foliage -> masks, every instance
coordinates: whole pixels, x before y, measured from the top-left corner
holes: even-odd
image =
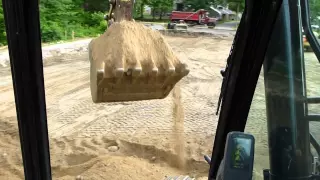
[[[317,18],[320,17],[320,1],[318,0],[309,0],[310,13],[311,19],[312,22],[318,25],[320,25],[320,20]]]
[[[107,26],[105,21],[103,18],[104,13],[109,7],[108,1],[104,0],[39,0],[40,20],[42,42],[47,42],[63,40],[72,39],[72,32],[74,32],[74,37],[84,37],[95,36],[104,32]],[[0,46],[6,44],[5,28],[2,5],[1,0],[0,1]]]
[[[150,4],[150,0],[136,0],[134,8],[135,8],[134,15],[136,17],[142,18],[143,20],[144,14],[144,8],[145,6]]]
[[[228,2],[227,2],[229,5],[229,9],[234,11],[237,12],[239,11],[240,12],[244,10],[245,6],[245,0],[228,0]]]
[[[104,12],[109,10],[109,0],[75,0],[79,2],[75,3],[76,4],[81,5],[80,7],[82,6],[85,11],[94,12]]]
[[[173,0],[149,0],[149,4],[148,4],[152,9],[152,15],[154,20],[157,13],[159,15],[159,19],[161,20],[163,16],[163,14],[167,12],[172,10],[173,6]]]
[[[157,15],[161,21],[164,14],[168,12],[172,11],[173,5],[173,0],[136,0],[135,9],[135,17],[138,19],[143,19],[144,17],[144,8],[146,5],[152,8],[152,15],[153,21]]]
[[[103,19],[103,14],[104,8],[102,8],[97,5],[100,1],[103,6],[105,1],[97,0],[92,1],[92,4],[88,4],[86,0],[40,0],[40,16],[41,24],[42,40],[45,42],[53,41],[70,39],[72,36],[72,32],[74,32],[74,37],[94,36],[104,31],[106,27],[106,23]],[[102,11],[97,11],[97,8]]]
[[[5,27],[3,14],[2,1],[0,0],[0,46],[8,44],[7,43],[6,35],[5,31]]]
[[[73,31],[75,37],[82,37],[95,36],[104,32],[107,26],[105,20],[103,20],[103,16],[109,8],[109,0],[39,0],[40,17],[42,38],[43,42],[46,42],[71,39]],[[136,0],[134,8],[134,18],[141,20],[145,19],[149,16],[144,14],[144,8],[147,4],[152,10],[152,15],[149,17],[154,21],[163,21],[164,15],[171,12],[174,4],[173,0]],[[220,4],[224,5],[228,4],[230,9],[234,11],[242,11],[244,8],[245,0],[184,0],[184,6],[191,10],[206,9],[211,5],[216,5]],[[309,0],[311,20],[313,24],[320,25],[320,21],[316,18],[320,16],[320,0]],[[0,0],[0,46],[7,44],[2,5],[2,1]]]
[[[201,9],[208,9],[208,7],[216,2],[215,0],[185,0],[184,3],[187,8],[194,11]]]
[[[195,11],[201,9],[208,9],[211,5],[215,6],[217,5],[221,5],[226,6],[228,3],[230,9],[234,11],[240,10],[238,11],[243,11],[245,4],[245,0],[184,0],[184,5],[188,10]]]

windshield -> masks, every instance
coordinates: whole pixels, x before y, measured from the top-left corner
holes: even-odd
[[[319,56],[320,52],[310,47],[310,43],[307,41],[303,44],[305,49],[306,79],[308,97],[315,99],[320,96],[318,86],[319,81],[320,77],[319,73],[317,73],[317,69],[320,68],[319,60]],[[308,114],[314,118],[310,118],[310,128],[311,140],[312,144],[311,149],[313,157],[319,157],[320,153],[320,131],[319,116],[320,112],[319,110],[320,106],[319,105],[319,100],[308,104]],[[319,30],[320,22],[320,16],[319,11],[315,10],[320,7],[319,2],[315,1],[310,1],[310,15],[312,32],[315,38],[317,43],[320,44],[320,28]],[[319,171],[319,163],[317,160],[315,166],[317,171]],[[306,68],[309,67],[309,70]]]
[[[133,24],[118,26],[119,13],[115,12],[111,23],[109,13],[111,7],[108,1],[78,0],[40,0],[39,4],[43,65],[51,167],[53,179],[65,180],[70,179],[111,179],[118,180],[167,179],[174,177],[186,177],[200,179],[208,179],[209,164],[203,159],[203,155],[211,155],[213,143],[218,122],[218,117],[215,113],[218,103],[222,78],[220,70],[224,69],[244,6],[244,0],[225,4],[200,3],[196,1],[150,1],[136,0],[132,9]],[[0,179],[24,179],[24,174],[19,132],[14,92],[6,31],[2,1],[0,2]],[[254,179],[263,179],[262,170],[270,168],[269,161],[268,128],[270,115],[267,111],[268,99],[266,88],[267,76],[262,69],[255,92],[245,131],[254,135],[256,143],[255,150]],[[305,93],[308,97],[319,96],[320,64],[307,38],[302,39],[303,34],[301,29],[301,39],[303,43],[304,55],[305,80],[301,81],[301,87],[306,87]],[[320,1],[310,0],[311,24],[313,33],[319,41],[320,9]],[[218,23],[206,24],[191,15],[198,9],[209,10],[215,8],[210,17],[223,17]],[[170,68],[178,61],[188,65],[189,72],[178,78],[172,78]],[[138,74],[145,69],[144,62],[160,62],[172,58],[164,67],[151,68],[148,75]],[[320,143],[319,122],[310,122],[310,131],[316,142]],[[138,101],[115,101],[124,98],[141,98],[142,94],[159,97]],[[318,105],[314,103],[307,106],[308,115],[320,113]],[[146,79],[154,73],[161,72],[161,68],[167,68],[162,77],[157,79]],[[172,25],[181,20],[189,25],[181,31]],[[169,16],[176,8],[187,13],[179,15],[181,19],[173,19],[174,15]],[[282,63],[276,63],[271,66],[278,73],[287,76],[281,69]],[[160,78],[165,82],[176,82],[174,87],[170,84],[164,88],[156,83]],[[140,58],[141,67],[127,68],[131,63]],[[108,64],[113,67],[120,64],[121,68],[107,74]],[[277,108],[287,113],[286,105],[278,104]],[[312,155],[316,157],[318,153],[314,144],[311,148]],[[140,78],[124,79],[136,73]],[[96,62],[101,57],[114,60]],[[132,91],[139,92],[136,96],[130,95]],[[162,93],[148,91],[155,91],[156,86]],[[119,99],[115,92],[122,93]],[[110,74],[117,74],[112,78],[108,78]],[[152,87],[143,84],[156,84]],[[118,75],[126,69],[127,73]]]
[[[315,100],[319,95],[319,81],[320,77],[318,71],[320,65],[315,53],[310,44],[306,37],[306,32],[302,29],[303,42],[302,45],[303,51],[302,57],[304,58],[300,65],[297,58],[295,63],[288,60],[288,56],[280,56],[276,55],[277,48],[281,48],[281,51],[285,51],[285,45],[277,42],[279,42],[279,36],[284,36],[283,32],[279,31],[274,32],[273,37],[275,40],[270,42],[270,44],[264,66],[261,72],[252,103],[246,127],[246,132],[252,133],[256,137],[255,158],[255,162],[254,171],[257,179],[263,179],[263,169],[270,169],[270,154],[271,150],[267,148],[275,145],[270,142],[272,135],[267,135],[270,129],[282,128],[286,126],[285,122],[280,119],[290,119],[291,123],[297,122],[298,126],[296,132],[300,133],[299,138],[301,141],[302,136],[308,136],[307,131],[303,131],[304,127],[301,123],[306,120],[310,121],[309,126],[310,130],[311,152],[310,162],[314,162],[313,158],[319,156],[319,152],[315,147],[319,146],[320,138],[318,117],[319,111],[319,101]],[[320,5],[318,1],[309,1],[310,10],[311,28],[311,32],[315,37],[315,42],[319,44],[319,29],[315,28],[320,24],[317,19]],[[291,87],[285,83],[284,79],[291,79],[295,80],[294,92],[298,94],[292,96],[288,91]],[[312,165],[313,169],[313,173],[319,173],[319,161]],[[308,103],[303,105],[299,105],[302,101],[297,98],[304,98],[308,97]],[[290,115],[290,106],[295,106],[295,116]],[[286,136],[284,128],[281,136],[283,139],[290,138]],[[290,74],[290,67],[290,63],[294,69],[294,73]],[[279,158],[283,155],[279,150],[277,153]],[[284,145],[289,141],[280,141]],[[300,42],[292,39],[292,42]],[[290,99],[281,100],[286,97]],[[307,147],[309,144],[305,144]],[[297,55],[299,54],[297,50]]]

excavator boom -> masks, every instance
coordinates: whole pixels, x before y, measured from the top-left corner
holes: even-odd
[[[126,20],[130,21],[133,19],[132,12],[133,12],[134,0],[109,0],[110,6],[110,7],[107,17],[106,15],[106,20],[108,20],[112,19],[116,22],[121,22],[119,21]]]

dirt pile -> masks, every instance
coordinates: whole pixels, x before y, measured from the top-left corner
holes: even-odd
[[[80,180],[109,180],[107,179],[114,180],[131,180],[156,179],[160,180],[169,175],[176,175],[177,171],[173,168],[167,167],[163,167],[158,164],[152,164],[145,160],[146,159],[141,159],[132,157],[110,156],[105,156],[92,160],[92,162],[88,163],[87,168],[81,175],[75,176],[65,176],[57,179],[62,180],[75,180],[73,179]],[[74,167],[69,169],[70,172],[78,170],[83,167]]]
[[[83,179],[85,180],[89,179],[96,180],[104,179],[121,180],[161,179],[162,179],[167,175],[178,175],[184,173],[174,168],[161,165],[158,158],[153,161],[151,157],[156,156],[151,152],[157,150],[150,146],[145,146],[124,141],[118,140],[112,140],[105,137],[90,139],[92,138],[81,139],[66,137],[59,140],[53,140],[52,142],[51,154],[54,155],[52,159],[52,169],[54,179],[65,180]],[[111,150],[110,147],[118,147],[115,151]]]
[[[97,66],[102,68],[105,63],[105,72],[113,72],[114,69],[120,68],[124,68],[124,70],[137,68],[138,69],[143,69],[143,72],[152,72],[153,68],[158,68],[160,72],[170,68],[179,67],[180,63],[179,59],[175,56],[171,48],[162,35],[157,31],[155,31],[139,23],[128,21],[123,21],[118,23],[114,23],[105,33],[91,42],[89,46],[91,59],[98,64]],[[106,74],[106,78],[112,76],[112,74]]]

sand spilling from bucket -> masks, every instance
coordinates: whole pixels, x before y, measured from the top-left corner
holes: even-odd
[[[174,54],[171,48],[160,32],[151,29],[139,23],[128,21],[123,21],[118,23],[114,23],[106,32],[99,37],[93,40],[90,44],[91,54],[93,61],[100,63],[101,62],[105,62],[105,73],[110,73],[116,68],[124,68],[124,70],[136,68],[142,68],[144,72],[151,72],[153,68],[157,67],[160,71],[165,69],[177,67],[181,63],[178,58]],[[109,78],[112,74],[108,74],[104,75]]]
[[[178,83],[174,88],[172,93],[173,99],[173,117],[174,127],[173,125],[174,132],[173,132],[175,145],[174,149],[176,154],[177,154],[178,159],[176,161],[176,166],[180,169],[184,169],[186,164],[185,152],[184,125],[184,111],[181,99],[181,92],[180,83]]]

